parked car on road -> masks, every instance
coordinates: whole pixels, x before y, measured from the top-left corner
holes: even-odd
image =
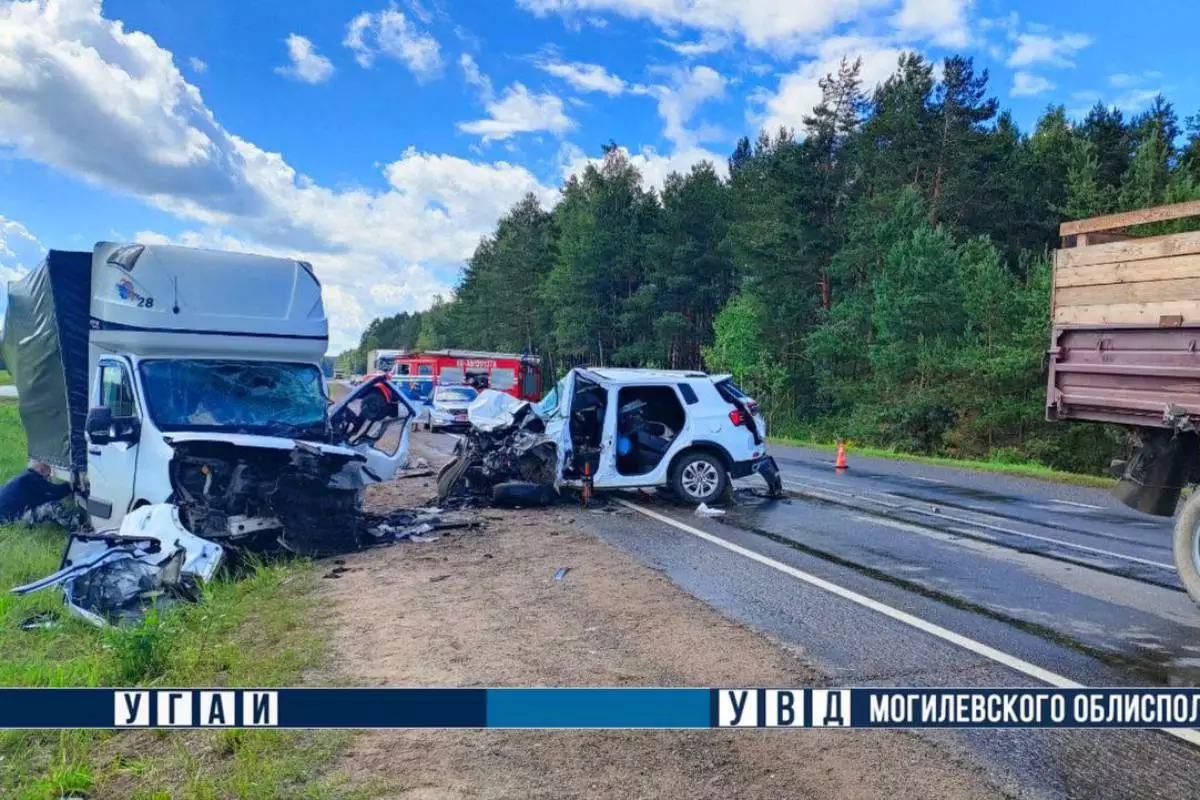
[[[439,386],[434,388],[430,404],[424,412],[424,425],[426,429],[435,431],[450,428],[465,428],[469,425],[467,411],[469,406],[478,396],[478,390],[469,386]]]

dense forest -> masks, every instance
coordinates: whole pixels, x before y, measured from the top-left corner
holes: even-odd
[[[1027,133],[988,95],[986,71],[976,72],[971,58],[951,57],[940,66],[908,53],[888,80],[869,93],[862,88],[858,63],[848,61],[821,82],[823,98],[799,131],[780,130],[741,140],[729,158],[727,178],[705,162],[667,179],[660,193],[646,188],[622,149],[610,143],[601,162],[570,178],[552,210],[530,196],[513,206],[470,258],[453,297],[440,300],[428,311],[375,320],[344,360],[361,370],[368,348],[457,347],[540,353],[556,372],[580,363],[728,371],[768,409],[774,432],[828,440],[837,436],[914,452],[1032,461],[1075,470],[1099,470],[1125,441],[1119,429],[1096,425],[1043,423],[1050,274],[1049,255],[1062,220],[1200,197],[1200,116],[1181,120],[1163,97],[1133,116],[1099,104],[1079,120],[1052,105]]]

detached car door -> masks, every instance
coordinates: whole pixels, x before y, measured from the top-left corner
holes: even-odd
[[[122,358],[106,357],[100,360],[92,388],[90,408],[86,426],[88,442],[88,477],[89,489],[86,506],[96,531],[118,527],[133,501],[142,415],[136,399],[131,368]]]

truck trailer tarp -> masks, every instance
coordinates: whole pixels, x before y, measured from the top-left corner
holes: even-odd
[[[18,409],[28,442],[29,456],[59,469],[83,472],[86,468],[86,445],[84,433],[88,402],[88,341],[91,287],[92,253],[50,250],[42,264],[8,287],[8,302],[4,323],[3,355],[18,392]]]

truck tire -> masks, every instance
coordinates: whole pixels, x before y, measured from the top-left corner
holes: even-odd
[[[690,504],[710,503],[724,497],[729,487],[728,471],[720,458],[706,451],[696,450],[683,456],[677,463],[671,477],[671,487],[677,497]]]
[[[1193,601],[1200,605],[1200,489],[1193,489],[1177,516],[1173,536],[1173,554],[1180,581]]]

